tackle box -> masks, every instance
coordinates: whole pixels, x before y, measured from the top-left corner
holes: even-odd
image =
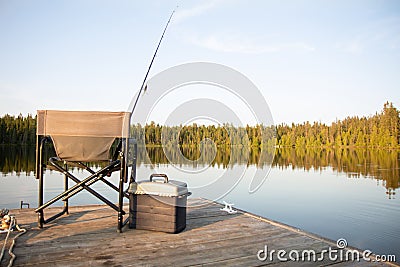
[[[131,184],[128,190],[129,196],[129,227],[131,228],[158,231],[170,233],[177,233],[186,228],[186,219],[187,197],[192,193],[188,192],[187,184],[179,181],[169,180],[166,174],[152,174],[149,181],[143,181]]]

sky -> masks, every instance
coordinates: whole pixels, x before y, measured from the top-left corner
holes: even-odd
[[[164,70],[183,63],[196,62],[211,62],[226,65],[247,76],[257,87],[265,98],[276,124],[320,121],[326,123],[349,116],[369,116],[381,111],[386,100],[391,102],[400,109],[400,0],[340,0],[332,1],[292,0],[249,1],[239,0],[170,1],[154,0],[145,1],[65,0],[17,0],[0,0],[0,115],[34,114],[40,109],[85,110],[106,110],[113,111],[126,110],[140,87],[164,27],[173,9],[178,5],[150,73],[151,77]],[[193,98],[198,97],[194,89]]]

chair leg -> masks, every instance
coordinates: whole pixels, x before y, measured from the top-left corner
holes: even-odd
[[[36,145],[36,177],[39,181],[38,204],[39,208],[43,203],[43,189],[44,185],[43,176],[43,148],[47,140],[47,138],[39,135],[37,136]],[[38,226],[39,228],[43,228],[44,220],[44,214],[42,209],[38,214]]]
[[[68,198],[62,201],[64,201],[64,208],[63,212],[67,214],[69,214],[69,200]],[[64,175],[64,191],[67,191],[68,189],[68,176],[66,175]],[[68,173],[68,166],[66,162],[65,164],[65,168]]]
[[[37,150],[36,171],[36,178],[39,179],[39,184],[38,205],[39,207],[35,210],[38,214],[38,227],[43,229],[43,225],[57,218],[66,213],[68,213],[68,204],[67,202],[67,207],[64,207],[63,211],[55,215],[48,219],[45,219],[44,212],[44,210],[40,208],[43,204],[44,196],[44,175],[43,152],[43,148],[46,142],[47,142],[47,138],[45,137],[38,137],[39,149]],[[68,187],[68,184],[66,184],[66,187]],[[40,143],[39,141],[41,138]]]
[[[42,204],[43,206],[43,174],[42,174],[39,179],[39,191],[38,198],[39,196],[38,203],[39,208]],[[43,228],[44,220],[44,214],[43,210],[40,210],[38,213],[38,226],[39,228]]]
[[[42,204],[43,206],[43,173],[41,169],[40,171],[38,172],[42,174],[39,177],[39,185],[38,200],[38,204],[39,208]],[[38,213],[38,226],[39,228],[43,228],[44,220],[44,214],[43,210],[40,210]]]
[[[119,184],[119,190],[118,213],[118,221],[117,232],[121,233],[124,222],[123,221],[123,215],[124,213],[123,208],[124,188],[124,183],[126,174],[125,165],[125,158],[123,155],[121,158],[121,166]]]

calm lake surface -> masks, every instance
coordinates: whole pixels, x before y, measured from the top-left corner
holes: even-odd
[[[316,150],[276,149],[273,164],[262,164],[262,156],[258,149],[251,150],[247,157],[248,150],[224,151],[211,152],[200,158],[200,151],[193,149],[183,149],[182,153],[187,159],[183,161],[171,154],[166,157],[162,148],[139,149],[137,173],[139,180],[145,180],[153,173],[167,173],[170,179],[186,181],[194,197],[201,197],[234,203],[236,207],[334,240],[345,238],[349,245],[363,249],[368,249],[377,254],[395,255],[398,262],[400,258],[400,197],[399,193],[400,179],[400,152],[381,150]],[[35,147],[20,147],[0,146],[0,208],[19,208],[21,200],[30,203],[31,207],[36,207],[38,183],[34,176],[35,154]],[[58,194],[63,186],[63,175],[47,170],[45,178],[46,200]],[[249,186],[256,172],[261,172],[268,175],[261,187],[253,193],[249,193]],[[72,205],[100,203],[88,193],[81,193],[71,199]],[[107,196],[116,200],[116,194],[98,182],[93,186]],[[79,177],[87,177],[82,171],[74,170],[74,174]],[[228,180],[221,186],[217,180]],[[112,176],[112,180],[116,181],[118,177]]]

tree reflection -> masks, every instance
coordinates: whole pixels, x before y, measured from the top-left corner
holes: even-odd
[[[322,171],[329,168],[338,173],[344,173],[350,178],[356,178],[365,177],[378,180],[376,181],[386,188],[386,193],[390,199],[396,194],[395,189],[400,188],[400,151],[396,150],[349,149],[311,148],[266,148],[262,150],[258,147],[230,146],[223,146],[217,148],[215,153],[211,153],[207,148],[193,147],[182,147],[174,150],[170,147],[143,147],[138,149],[138,165],[150,164],[192,164],[192,168],[202,167],[208,165],[226,168],[232,168],[236,165],[255,165],[262,168],[268,164],[262,161],[264,154],[276,153],[272,165],[273,167],[283,169],[300,169],[306,171]],[[33,175],[35,168],[35,147],[29,146],[10,146],[4,145],[0,147],[0,172],[4,175],[15,173],[18,177],[22,172],[28,175]],[[182,155],[186,161],[182,161]],[[169,154],[167,159],[166,152]]]
[[[15,172],[18,177],[21,173],[25,173],[25,175],[32,175],[35,170],[35,146],[22,146],[4,145],[0,145],[0,170],[3,175],[6,175]]]
[[[341,148],[336,149],[298,148],[276,148],[273,167],[284,169],[301,169],[307,171],[322,171],[329,168],[338,173],[344,173],[350,178],[356,178],[365,177],[381,181],[383,186],[387,189],[387,193],[389,197],[395,195],[395,189],[400,188],[400,151],[396,150],[343,149]],[[203,155],[204,162],[198,161],[200,157],[200,149],[191,147],[180,148],[180,152],[188,159],[193,160],[193,166],[195,169],[199,165],[205,165],[210,161],[212,166],[231,168],[236,164],[255,165],[262,168],[267,163],[260,161],[262,153],[273,153],[275,149],[266,149],[262,150],[257,147],[219,147],[214,159],[207,158],[213,153]],[[138,159],[145,159],[147,153],[152,164],[177,164],[181,163],[178,151],[174,153],[168,152],[171,155],[175,155],[169,162],[165,155],[163,149],[170,149],[159,147],[147,147],[146,150],[142,149]],[[148,161],[140,160],[141,163],[151,163]]]
[[[285,148],[280,148],[276,150],[273,166],[286,169],[286,168],[321,171],[327,168],[332,168],[332,170],[341,173],[345,173],[350,178],[368,177],[382,181],[382,185],[387,189],[387,193],[390,197],[395,194],[394,190],[400,187],[400,154],[398,150],[380,150],[358,149],[317,149]]]

